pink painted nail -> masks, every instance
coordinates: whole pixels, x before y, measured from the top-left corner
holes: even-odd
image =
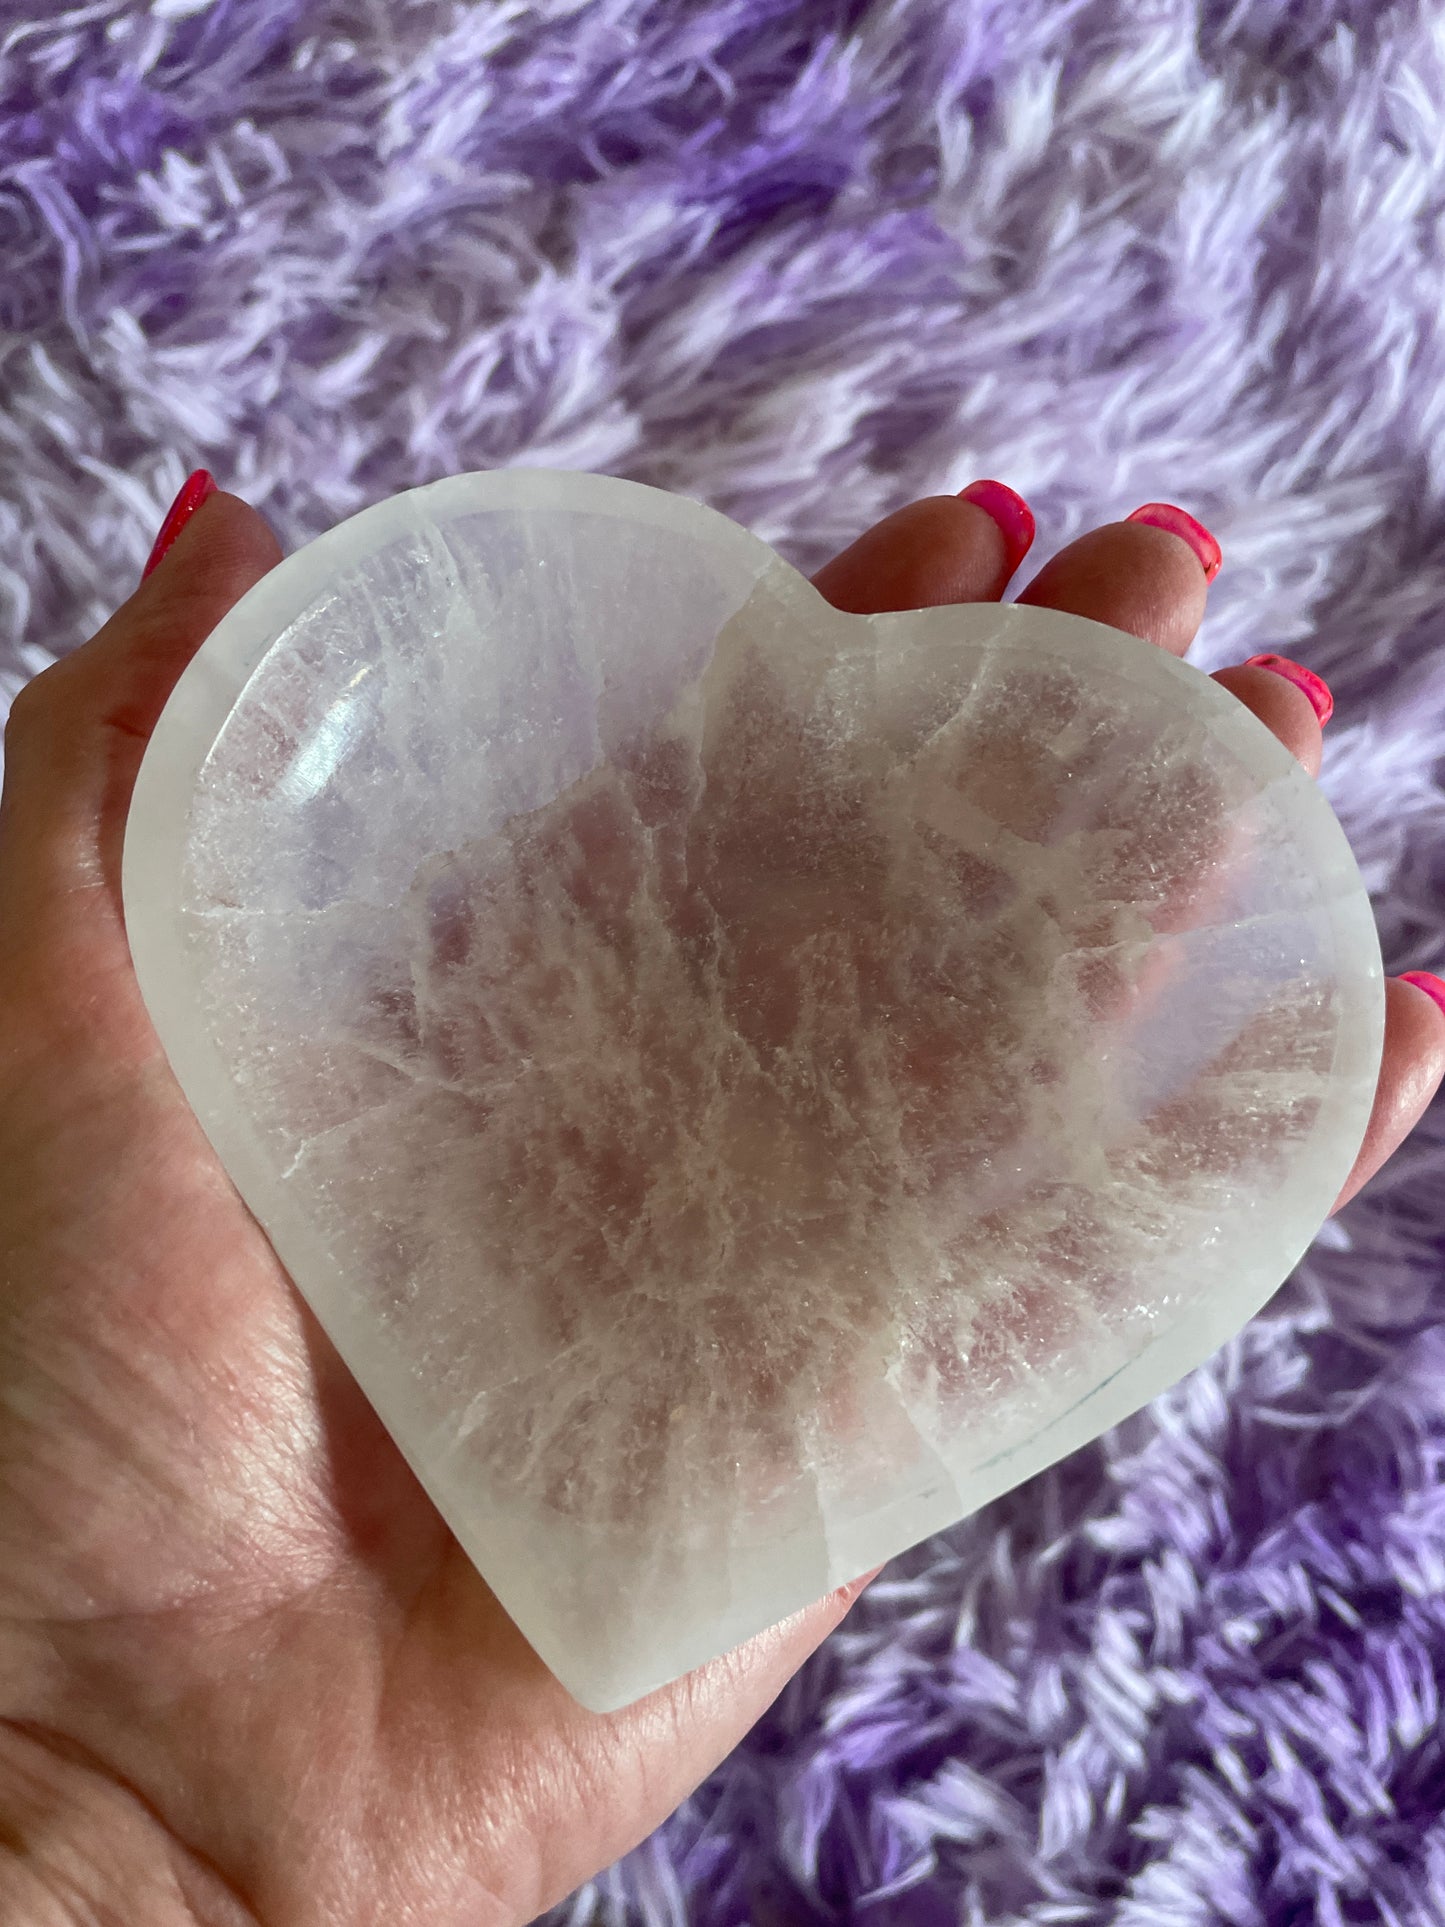
[[[1222,566],[1222,552],[1218,541],[1198,520],[1176,505],[1155,502],[1143,505],[1128,516],[1127,521],[1157,527],[1180,538],[1192,548],[1202,565],[1207,582],[1212,582]]]
[[[1003,535],[1006,550],[1008,574],[1014,573],[1034,541],[1036,529],[1035,518],[1026,501],[1016,492],[999,481],[986,479],[974,482],[960,492],[960,498],[978,506],[994,520]]]
[[[1321,677],[1301,665],[1275,654],[1261,654],[1248,659],[1243,666],[1265,669],[1291,682],[1303,692],[1310,702],[1322,727],[1331,719],[1334,709],[1334,699],[1328,686]]]
[[[218,488],[213,476],[205,469],[192,472],[183,485],[166,515],[142,573],[142,582],[154,571],[195,512]]]
[[[1434,1000],[1441,1009],[1445,1011],[1445,980],[1431,973],[1420,971],[1414,971],[1402,974],[1399,981],[1410,984],[1423,991]]]

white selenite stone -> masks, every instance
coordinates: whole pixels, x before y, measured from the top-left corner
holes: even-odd
[[[470,1557],[547,1664],[591,1708],[624,1705],[976,1508],[1112,1425],[1206,1357],[1281,1283],[1328,1212],[1361,1143],[1379,1067],[1383,1003],[1378,941],[1356,866],[1323,796],[1261,723],[1201,672],[1130,636],[1043,609],[979,604],[868,618],[840,614],[759,539],[697,503],[612,478],[511,470],[458,477],[380,503],[285,560],[224,619],[184,675],[147,750],[127,829],[123,893],[139,984],[180,1083],[234,1182]]]

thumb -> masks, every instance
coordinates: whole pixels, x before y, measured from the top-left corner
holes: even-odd
[[[181,673],[224,614],[282,558],[279,544],[261,516],[235,496],[216,492],[196,510],[157,566],[92,640],[41,674],[16,697],[5,736],[5,784],[0,806],[0,879],[7,917],[20,916],[91,886],[101,886],[119,907],[122,836],[134,783],[149,737]]]

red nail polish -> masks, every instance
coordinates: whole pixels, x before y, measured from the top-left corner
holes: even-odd
[[[1295,662],[1274,654],[1261,654],[1247,660],[1243,666],[1265,669],[1289,681],[1302,690],[1310,702],[1322,727],[1329,722],[1334,710],[1334,700],[1329,687],[1320,676]]]
[[[183,485],[166,515],[142,573],[142,582],[153,572],[173,544],[186,524],[201,504],[217,491],[217,483],[208,471],[201,469],[192,473]]]
[[[1160,528],[1182,539],[1193,549],[1203,568],[1207,582],[1212,582],[1222,566],[1222,552],[1218,541],[1201,522],[1176,505],[1155,502],[1146,504],[1132,512],[1125,520]]]
[[[1036,529],[1035,518],[1026,501],[1016,492],[999,481],[987,479],[974,482],[960,492],[960,498],[978,506],[994,520],[1004,538],[1009,576],[1016,570],[1034,541]]]
[[[1414,971],[1402,974],[1399,981],[1409,984],[1423,991],[1434,1000],[1441,1009],[1445,1011],[1445,980],[1431,973],[1420,971]]]

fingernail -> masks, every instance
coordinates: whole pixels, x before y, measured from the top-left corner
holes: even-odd
[[[1322,727],[1331,719],[1334,709],[1334,700],[1329,687],[1321,677],[1301,665],[1275,654],[1261,654],[1247,660],[1244,666],[1265,669],[1289,681],[1302,690],[1310,702]]]
[[[142,582],[154,571],[174,543],[183,528],[203,502],[217,491],[217,483],[208,471],[200,468],[189,476],[168,510],[142,573]]]
[[[994,520],[1004,538],[1009,575],[1016,570],[1034,541],[1036,529],[1035,518],[1026,501],[1012,489],[997,480],[986,479],[974,482],[960,492],[960,498],[978,506]]]
[[[1212,582],[1222,566],[1222,552],[1218,541],[1197,519],[1175,505],[1155,502],[1146,504],[1132,512],[1125,520],[1160,528],[1182,539],[1193,549],[1203,568],[1207,582]]]
[[[1423,991],[1434,1000],[1441,1009],[1445,1011],[1445,980],[1428,972],[1420,971],[1412,971],[1402,975],[1398,981],[1410,984]]]

